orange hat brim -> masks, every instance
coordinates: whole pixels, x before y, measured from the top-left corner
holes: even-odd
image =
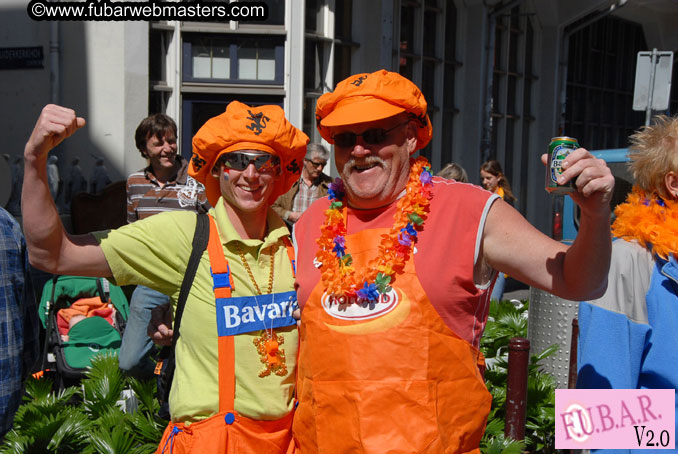
[[[218,154],[217,159],[225,153],[245,150],[249,150],[260,151],[264,152],[278,156],[278,153],[271,147],[267,145],[262,143],[252,142],[238,142],[226,148],[223,152]]]
[[[205,189],[205,194],[207,199],[211,206],[216,207],[218,201],[222,194],[221,195],[220,179],[214,177],[209,173],[204,183]]]
[[[325,127],[332,127],[356,124],[380,120],[391,117],[406,111],[403,107],[397,106],[382,99],[369,96],[352,96],[339,101],[333,111],[321,120],[320,124]]]

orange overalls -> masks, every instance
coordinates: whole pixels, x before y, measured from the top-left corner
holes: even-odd
[[[266,453],[275,454],[293,453],[294,449],[291,430],[294,411],[290,411],[285,417],[277,420],[254,420],[241,415],[234,410],[235,388],[235,353],[233,336],[220,336],[218,340],[219,372],[219,413],[208,418],[188,425],[172,422],[168,425],[158,448],[155,454],[225,454],[229,453],[256,454]],[[230,298],[233,283],[214,219],[210,216],[210,230],[208,246],[208,252],[214,280],[215,299]],[[286,236],[285,241],[292,266],[294,269],[294,249]]]
[[[408,454],[419,453],[479,453],[479,443],[484,431],[492,400],[478,368],[485,362],[480,352],[449,329],[429,301],[415,273],[413,255],[402,273],[392,282],[393,290],[374,304],[339,305],[326,297],[322,282],[318,282],[303,308],[300,329],[300,351],[297,395],[299,399],[293,429],[298,451],[302,453]],[[347,252],[351,253],[355,267],[358,271],[376,256],[380,235],[388,233],[387,229],[369,229],[346,236]]]

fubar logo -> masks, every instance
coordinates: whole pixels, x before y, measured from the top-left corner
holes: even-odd
[[[555,448],[562,449],[675,449],[675,389],[556,389],[555,394]]]
[[[330,296],[325,293],[322,298],[322,308],[331,316],[338,319],[358,321],[363,320],[368,320],[383,316],[393,311],[399,305],[399,298],[397,293],[393,288],[385,294],[380,294],[379,300],[375,301],[369,301],[356,298],[341,301],[334,296]]]

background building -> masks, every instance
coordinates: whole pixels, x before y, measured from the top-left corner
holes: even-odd
[[[516,207],[536,226],[547,233],[550,228],[552,199],[543,189],[544,171],[539,159],[551,137],[562,134],[574,136],[588,149],[625,147],[628,135],[644,123],[645,113],[631,111],[637,51],[644,50],[678,51],[678,4],[673,0],[367,0],[267,0],[270,15],[266,22],[124,22],[32,21],[25,10],[29,0],[4,0],[0,5],[0,118],[9,165],[17,160],[42,105],[53,101],[73,108],[88,120],[88,126],[58,149],[58,165],[64,189],[76,158],[87,180],[93,177],[97,161],[104,164],[112,180],[118,180],[144,165],[132,139],[137,123],[150,113],[165,112],[176,119],[180,129],[180,151],[190,156],[190,139],[205,120],[221,112],[233,98],[249,104],[272,103],[282,105],[292,123],[303,128],[315,142],[321,140],[315,129],[314,109],[317,98],[347,75],[384,68],[402,73],[420,86],[427,97],[435,138],[424,152],[431,160],[435,171],[451,160],[461,164],[477,184],[480,164],[491,157],[501,161],[517,195]],[[671,113],[678,109],[678,96],[673,93]],[[62,189],[60,206],[67,208]]]

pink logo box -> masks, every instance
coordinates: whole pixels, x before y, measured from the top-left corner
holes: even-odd
[[[594,389],[556,389],[555,394],[556,449],[675,449],[675,420],[675,389]]]

